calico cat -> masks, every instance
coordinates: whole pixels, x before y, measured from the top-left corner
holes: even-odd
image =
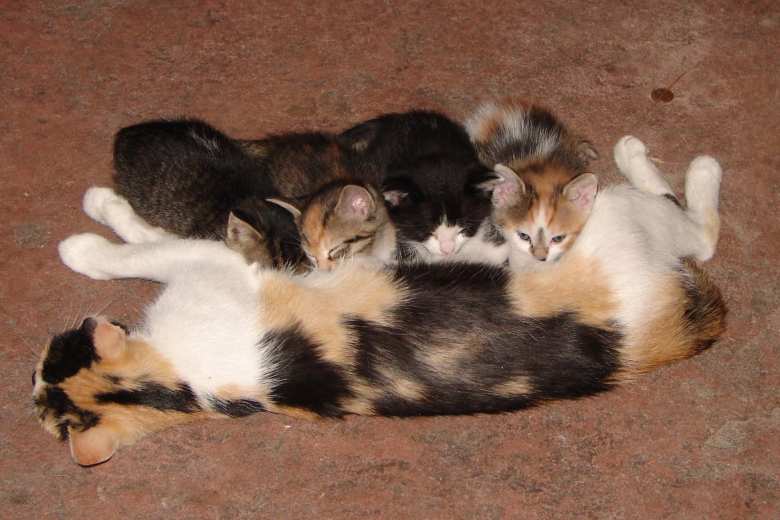
[[[499,177],[492,192],[494,208],[493,220],[511,246],[510,263],[516,270],[537,261],[554,261],[560,258],[573,244],[589,215],[599,183],[595,175],[586,172],[588,160],[597,157],[595,149],[587,142],[576,137],[548,109],[510,98],[499,103],[484,103],[467,122],[467,128],[482,161],[491,167]]]
[[[337,417],[347,413],[400,416],[510,411],[555,399],[596,394],[664,364],[696,354],[711,345],[724,331],[726,309],[718,290],[694,262],[679,257],[710,258],[718,238],[718,198],[721,170],[714,158],[700,157],[693,161],[686,178],[687,212],[655,192],[665,182],[644,165],[647,160],[640,141],[627,137],[618,143],[615,157],[638,187],[616,186],[603,189],[578,240],[561,260],[522,274],[494,266],[457,263],[405,264],[376,270],[355,265],[300,277],[247,262],[220,243],[200,240],[159,240],[135,244],[114,244],[95,234],[74,235],[59,244],[60,257],[69,268],[96,279],[140,277],[168,284],[145,314],[145,322],[133,330],[99,317],[85,319],[80,327],[57,335],[44,350],[33,375],[33,400],[43,428],[69,443],[73,459],[86,466],[107,461],[118,448],[164,427],[205,417],[239,417],[266,410],[300,417]],[[101,204],[98,191],[87,202],[112,212],[113,204]]]
[[[402,113],[386,114],[352,127],[338,137],[353,148],[364,162],[377,165],[381,170],[384,195],[389,202],[389,215],[396,228],[399,259],[417,259],[429,262],[447,260],[473,261],[500,264],[506,259],[507,251],[500,236],[490,226],[491,203],[489,190],[485,190],[485,183],[495,180],[495,174],[481,163],[463,126],[438,112],[418,110]]]

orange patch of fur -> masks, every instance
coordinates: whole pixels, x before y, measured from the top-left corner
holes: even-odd
[[[82,370],[58,385],[78,407],[98,414],[102,418],[98,427],[104,428],[117,438],[122,445],[130,444],[145,434],[178,424],[192,421],[204,417],[203,413],[187,413],[172,411],[162,411],[149,407],[97,402],[95,396],[101,393],[115,391],[121,388],[131,390],[136,386],[131,382],[141,379],[150,379],[157,383],[175,390],[178,379],[169,362],[163,358],[149,345],[140,341],[128,340],[128,348],[117,359],[101,361],[88,370]],[[116,385],[108,381],[106,376],[118,377],[124,382]]]
[[[385,272],[361,267],[357,265],[347,265],[343,267],[346,277],[336,275],[320,286],[291,279],[283,274],[268,272],[264,277],[260,297],[263,327],[279,330],[298,327],[318,345],[322,359],[347,367],[354,363],[354,348],[347,330],[342,323],[343,318],[348,315],[380,323],[385,323],[387,310],[403,302],[405,291],[390,280]]]
[[[491,388],[491,392],[498,396],[511,398],[530,394],[532,392],[533,388],[528,377],[521,376],[499,384]]]
[[[719,290],[705,273],[693,261],[687,260],[682,264],[685,274],[669,273],[657,291],[656,311],[653,316],[649,316],[644,327],[626,340],[628,345],[621,354],[622,361],[625,368],[616,376],[616,380],[621,381],[633,379],[636,375],[650,371],[662,365],[690,357],[698,353],[721,336],[725,329],[726,307]],[[700,297],[693,301],[683,286],[686,281],[692,285]],[[695,322],[685,316],[696,316]]]
[[[535,271],[513,275],[510,285],[510,294],[515,308],[520,315],[531,317],[549,316],[565,312],[577,313],[579,321],[589,325],[608,329],[612,328],[609,322],[614,318],[617,308],[617,304],[602,272],[597,259],[574,256],[566,256],[559,262]]]

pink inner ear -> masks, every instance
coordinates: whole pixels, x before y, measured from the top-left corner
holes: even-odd
[[[406,196],[407,194],[399,190],[391,190],[383,193],[384,199],[392,206],[398,206],[401,202]]]
[[[585,209],[591,206],[595,198],[598,185],[594,182],[581,182],[574,186],[570,195],[569,198],[576,206]]]
[[[347,218],[351,218],[366,219],[372,209],[373,203],[371,196],[367,190],[358,186],[348,186],[343,189],[340,200],[337,205],[337,211]]]
[[[368,204],[366,199],[362,197],[357,197],[351,201],[351,206],[353,211],[362,217],[367,216],[368,212]]]
[[[101,319],[95,329],[93,336],[93,341],[98,354],[103,358],[110,360],[115,359],[121,355],[125,347],[126,340],[124,331],[118,327]]]
[[[498,208],[504,208],[509,206],[517,200],[518,187],[516,183],[510,180],[505,180],[497,184],[493,190],[492,199],[494,206]]]

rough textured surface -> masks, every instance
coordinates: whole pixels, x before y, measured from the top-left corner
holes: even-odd
[[[218,518],[513,518],[777,518],[780,499],[780,370],[777,260],[780,256],[779,97],[780,8],[776,2],[562,1],[550,2],[300,2],[153,2],[149,1],[5,2],[0,12],[0,137],[1,177],[0,319],[2,395],[0,414],[0,518],[189,517]],[[384,111],[433,106],[462,117],[485,97],[511,94],[542,100],[596,144],[603,154],[594,169],[612,179],[611,145],[627,132],[643,138],[679,190],[687,163],[697,153],[713,153],[724,165],[722,241],[708,269],[723,289],[731,310],[728,335],[703,356],[659,371],[617,392],[578,402],[565,402],[511,415],[403,420],[360,418],[312,423],[265,414],[242,420],[205,422],[148,437],[104,465],[87,471],[72,463],[66,449],[38,427],[30,408],[30,371],[46,338],[76,316],[108,306],[106,312],[130,323],[157,288],[143,282],[94,282],[70,272],[56,258],[56,243],[73,232],[101,229],[80,212],[80,196],[89,185],[109,183],[111,138],[118,127],[151,117],[184,114],[201,116],[239,137],[289,129],[338,128]],[[667,86],[675,95],[670,103],[652,101],[651,91]]]

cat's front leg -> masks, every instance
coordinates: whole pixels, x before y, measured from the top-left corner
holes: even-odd
[[[152,226],[137,214],[127,200],[119,195],[111,188],[93,186],[86,191],[83,200],[83,209],[85,213],[97,222],[109,227],[120,237],[128,243],[136,243],[153,242],[166,239],[176,238],[174,234],[169,233],[161,228]]]
[[[114,264],[119,253],[118,249],[120,245],[111,243],[103,237],[93,233],[85,233],[72,236],[59,243],[58,249],[60,257],[64,264],[72,270],[94,279],[107,280],[122,277],[115,274],[109,267]]]
[[[221,242],[202,240],[173,239],[137,244],[115,244],[98,235],[87,233],[72,236],[60,243],[59,248],[60,257],[66,265],[75,271],[95,279],[139,278],[163,282],[168,282],[177,277],[192,275],[199,270],[211,268],[223,272],[230,268],[246,269],[246,262],[240,254],[229,249]]]

